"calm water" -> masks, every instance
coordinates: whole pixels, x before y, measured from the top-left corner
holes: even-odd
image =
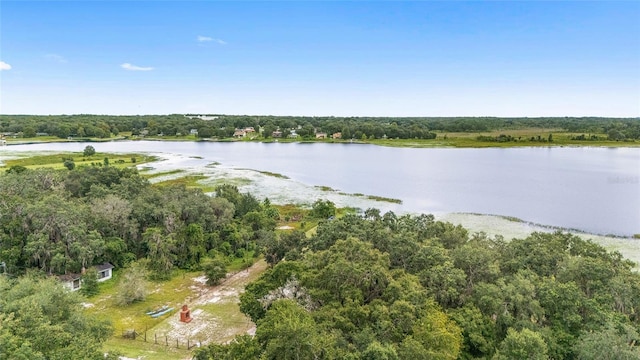
[[[640,233],[640,148],[519,148],[497,149],[430,149],[396,148],[351,144],[295,144],[163,142],[139,141],[132,142],[91,143],[99,152],[158,152],[203,157],[185,161],[185,166],[204,165],[216,161],[227,167],[246,168],[279,173],[306,184],[327,186],[344,192],[370,194],[401,199],[403,210],[419,212],[465,212],[513,216],[533,223],[579,229],[593,233],[627,235]],[[53,150],[58,151],[83,151],[84,143],[54,143],[0,147],[0,157],[4,152]]]

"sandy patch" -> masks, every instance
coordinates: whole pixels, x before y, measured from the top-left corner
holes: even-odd
[[[249,335],[254,336],[256,332],[257,328],[255,324],[247,331],[248,336]]]
[[[205,285],[207,280],[207,277],[204,275],[201,276],[193,278],[193,280],[201,285]]]
[[[208,299],[206,303],[216,303],[220,301],[221,297],[217,296],[215,296],[213,297],[209,299]]]
[[[167,324],[171,328],[163,334],[169,338],[192,339],[203,341],[208,339],[202,335],[218,330],[220,326],[219,323],[214,316],[200,310],[196,316],[195,311],[194,311],[191,322],[187,323],[180,322],[179,313],[171,317],[167,320]]]

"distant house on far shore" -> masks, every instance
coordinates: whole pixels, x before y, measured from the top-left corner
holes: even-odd
[[[332,138],[335,139],[341,139],[341,132],[336,132],[338,133],[333,133]]]
[[[327,133],[321,132],[317,133],[315,135],[316,140],[317,139],[326,139],[327,137]]]
[[[76,291],[80,289],[82,285],[81,274],[65,274],[57,277],[69,291]],[[94,266],[98,274],[96,279],[100,282],[106,281],[112,278],[112,274],[114,266],[107,262],[102,264]]]

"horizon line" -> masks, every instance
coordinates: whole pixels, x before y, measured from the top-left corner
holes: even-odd
[[[198,116],[244,116],[267,117],[307,117],[324,118],[328,117],[339,118],[495,118],[499,119],[506,118],[536,119],[547,118],[595,118],[618,119],[631,119],[640,120],[640,115],[636,116],[616,116],[594,115],[558,115],[536,116],[519,115],[515,116],[476,115],[413,115],[409,116],[393,115],[301,115],[257,114],[242,114],[238,113],[234,114],[224,113],[195,113],[187,112],[185,113],[169,113],[125,114],[85,113],[71,113],[49,114],[34,114],[20,113],[6,114],[0,113],[0,116],[93,116],[161,116],[180,115],[185,116],[189,115]]]

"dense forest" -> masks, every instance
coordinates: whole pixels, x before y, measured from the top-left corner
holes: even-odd
[[[69,170],[10,168],[0,178],[0,261],[9,277],[0,275],[0,359],[102,359],[101,343],[111,335],[111,326],[82,312],[80,294],[66,292],[52,275],[76,272],[107,260],[126,273],[121,282],[134,279],[139,268],[158,281],[172,277],[172,269],[204,270],[213,283],[226,273],[220,259],[239,258],[251,262],[262,255],[271,267],[241,295],[240,309],[258,325],[255,336],[241,336],[228,345],[211,344],[195,351],[198,359],[639,359],[640,276],[634,270],[634,264],[596,244],[567,233],[534,233],[525,239],[510,240],[469,233],[463,227],[435,220],[431,215],[398,215],[371,209],[336,217],[332,202],[317,200],[306,216],[321,219],[313,236],[299,231],[273,231],[280,216],[278,207],[228,185],[219,186],[213,196],[182,186],[153,186],[134,169],[105,166],[79,166]]]
[[[527,238],[508,242],[499,237],[489,238],[483,234],[470,235],[463,227],[437,221],[430,215],[400,216],[368,209],[363,216],[351,215],[321,223],[316,234],[310,238],[294,233],[282,237],[264,250],[272,267],[241,296],[241,309],[257,323],[256,337],[245,336],[228,345],[212,345],[197,352],[197,359],[557,359],[639,359],[638,311],[640,304],[640,276],[632,270],[633,264],[595,244],[566,233],[533,233]]]
[[[261,202],[250,194],[241,194],[235,186],[224,185],[217,188],[216,196],[208,196],[198,189],[188,189],[183,186],[153,186],[134,169],[108,166],[80,166],[71,171],[57,171],[49,169],[28,170],[18,167],[9,168],[6,175],[0,176],[0,260],[6,264],[6,271],[11,274],[21,274],[31,268],[37,268],[48,274],[78,273],[84,268],[107,261],[120,268],[137,259],[149,259],[149,268],[157,276],[169,276],[172,268],[198,269],[204,257],[217,254],[242,258],[247,254],[254,255],[257,241],[273,232],[279,211],[267,201]]]
[[[436,136],[435,132],[482,132],[525,128],[558,129],[573,133],[584,133],[585,139],[589,139],[592,134],[607,134],[608,140],[640,139],[640,121],[636,118],[577,118],[573,117],[539,118],[454,117],[450,118],[424,117],[393,118],[385,117],[308,117],[217,115],[203,116],[173,114],[169,115],[121,116],[97,115],[68,115],[46,116],[16,115],[0,115],[0,133],[17,134],[26,137],[33,137],[37,134],[46,134],[63,138],[71,137],[82,138],[105,138],[125,132],[135,135],[143,133],[153,136],[161,134],[168,136],[187,136],[194,128],[200,138],[232,138],[236,129],[253,128],[262,130],[263,136],[270,137],[273,132],[279,129],[283,131],[285,137],[292,128],[303,139],[313,139],[315,132],[320,131],[331,134],[340,132],[343,139],[360,139],[364,137],[372,139],[388,138],[411,139],[431,139]]]

